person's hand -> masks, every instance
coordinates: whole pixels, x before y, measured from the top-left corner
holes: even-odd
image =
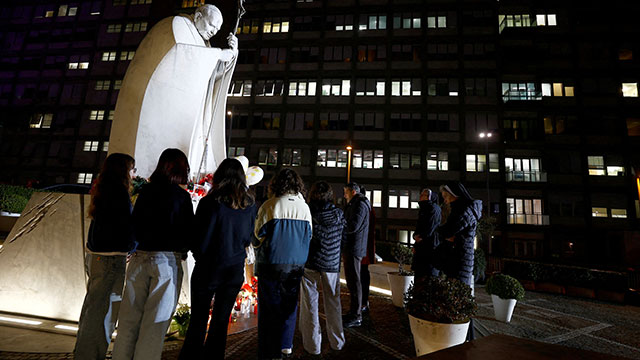
[[[450,242],[454,242],[454,236],[453,236],[449,238],[446,238],[446,240]]]
[[[422,241],[422,239],[420,235],[416,233],[413,234],[413,239],[414,239],[416,243]]]
[[[228,37],[227,38],[229,46],[234,52],[237,52],[238,50],[238,40],[236,36],[230,33]]]

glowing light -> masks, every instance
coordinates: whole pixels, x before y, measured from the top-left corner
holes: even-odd
[[[15,318],[11,318],[0,316],[0,321],[17,323],[29,325],[41,325],[42,323],[43,322],[30,320]]]
[[[232,115],[232,112],[231,111],[227,111],[227,115],[230,116]]]
[[[351,151],[352,150],[352,146],[348,145],[346,148],[346,150]]]
[[[484,138],[485,137],[485,133],[483,132],[479,134],[480,139],[481,138]]]
[[[78,331],[78,327],[69,326],[65,325],[56,325],[55,328],[65,330],[74,331]]]
[[[373,286],[371,286],[369,287],[370,291],[379,293],[385,295],[391,296],[392,294],[390,290],[388,290],[380,288]],[[344,279],[340,279],[340,281],[342,284],[346,284],[346,280]]]

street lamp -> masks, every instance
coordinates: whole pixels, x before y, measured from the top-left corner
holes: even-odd
[[[229,121],[227,139],[227,154],[229,154],[230,148],[230,143],[232,130],[233,112],[233,108],[232,106],[232,110],[227,111],[227,116],[229,116]]]
[[[489,152],[488,145],[489,141],[493,135],[492,132],[479,132],[479,138],[485,143],[486,177],[487,202],[487,217],[490,213],[490,192],[489,181],[490,169]]]
[[[352,149],[353,149],[351,145],[347,145],[346,148],[346,149],[348,152],[348,156],[347,175],[347,183],[350,183],[351,162]]]

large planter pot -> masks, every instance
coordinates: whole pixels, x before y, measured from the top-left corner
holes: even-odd
[[[0,211],[0,232],[9,233],[17,221],[20,216],[20,213],[11,213],[3,211]]]
[[[449,324],[437,323],[421,319],[408,315],[417,357],[446,348],[464,343],[466,339],[469,326],[469,322],[461,324]]]
[[[496,320],[508,323],[510,322],[514,309],[516,305],[517,301],[516,299],[503,299],[496,295],[491,294],[494,311],[494,315]]]
[[[404,307],[404,297],[409,287],[414,281],[414,275],[400,275],[399,272],[388,272],[387,275],[388,280],[392,294],[392,300],[393,304],[397,307]]]

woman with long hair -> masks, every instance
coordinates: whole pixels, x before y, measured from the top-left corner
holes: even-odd
[[[131,178],[135,170],[135,161],[130,155],[115,153],[107,157],[95,184],[91,191],[91,199],[89,214],[91,221],[86,246],[86,259],[85,267],[88,276],[87,291],[82,308],[74,353],[76,359],[104,359],[114,330],[123,290],[127,254],[133,250],[135,242],[133,233],[130,194]]]
[[[256,214],[254,200],[247,187],[245,173],[241,162],[235,159],[225,159],[214,173],[212,190],[199,203],[196,213],[193,242],[191,248],[196,262],[191,281],[191,315],[189,327],[179,359],[224,359],[228,324],[231,311],[244,280],[245,248],[250,245]],[[211,308],[211,321],[206,339],[208,317]],[[210,307],[215,294],[214,308]]]
[[[281,358],[283,354],[291,354],[296,321],[297,305],[301,279],[304,273],[304,267],[307,260],[312,232],[311,214],[302,194],[304,190],[304,184],[298,174],[293,170],[285,168],[273,177],[269,185],[270,197],[259,209],[254,232],[257,240],[256,249],[256,274],[259,278],[258,285],[258,359],[268,359]]]
[[[189,195],[180,185],[188,181],[189,165],[186,155],[178,149],[166,149],[161,155],[156,168],[150,178],[150,182],[142,187],[133,210],[134,229],[138,246],[127,268],[125,289],[119,321],[118,333],[113,353],[113,359],[160,359],[165,335],[169,326],[179,298],[183,274],[181,261],[186,255],[193,217],[193,206]]]

